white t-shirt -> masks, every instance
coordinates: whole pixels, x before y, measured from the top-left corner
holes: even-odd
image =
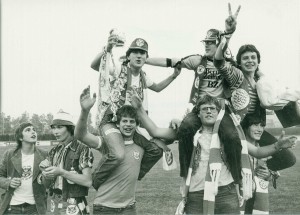
[[[145,110],[148,110],[148,100],[147,89],[142,89],[142,87],[140,83],[140,74],[136,75],[138,76],[132,75],[131,78],[132,76],[131,86],[136,90],[140,97],[143,97],[143,106]],[[152,85],[153,85],[153,81],[148,77],[145,74],[145,78],[146,86],[149,87]],[[128,99],[126,94],[126,100],[125,104],[130,104],[130,101],[129,103]],[[143,91],[143,95],[139,95],[142,93]]]
[[[32,180],[33,174],[34,154],[28,155],[26,155],[22,153],[22,168],[21,185],[17,188],[16,188],[14,192],[11,200],[10,205],[17,205],[25,203],[31,204],[35,204],[34,196],[33,191]]]

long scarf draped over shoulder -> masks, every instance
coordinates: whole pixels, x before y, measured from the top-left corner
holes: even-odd
[[[96,124],[99,126],[103,117],[107,112],[113,114],[113,118],[112,121],[116,121],[116,114],[117,110],[125,104],[126,96],[126,91],[131,84],[132,78],[132,73],[129,66],[123,64],[121,67],[121,71],[118,76],[115,68],[116,68],[111,53],[105,52],[101,58],[99,69],[99,87],[98,96]],[[140,73],[140,86],[142,86],[142,92],[140,96],[143,101],[143,97],[144,98],[143,94],[143,90],[147,87],[145,79],[145,74],[142,70]],[[113,73],[109,73],[110,65],[110,59],[113,64]]]

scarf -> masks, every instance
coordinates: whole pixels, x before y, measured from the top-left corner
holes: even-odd
[[[255,185],[255,189],[253,195],[253,206],[252,204],[246,207],[250,209],[252,206],[252,214],[269,214],[269,198],[268,191],[269,181],[262,179],[255,175],[254,178]],[[253,166],[254,170],[261,162],[261,165],[266,165],[263,160],[259,160],[253,157]],[[244,214],[246,205],[249,204],[247,201],[245,201],[241,208],[241,213]],[[249,212],[251,211],[246,211]]]
[[[221,108],[216,121],[214,125],[211,143],[210,150],[207,173],[206,174],[204,187],[203,212],[205,214],[214,214],[215,201],[215,197],[218,192],[218,185],[221,169],[221,164],[222,160],[221,155],[221,146],[220,139],[218,133],[219,127],[222,119],[225,113],[225,102],[229,107],[230,115],[232,118],[241,140],[242,146],[242,150],[241,163],[243,180],[242,180],[244,192],[243,193],[243,198],[246,200],[252,197],[252,173],[251,169],[248,155],[247,142],[241,127],[237,119],[229,105],[230,103],[224,99],[220,100]],[[185,190],[186,194],[188,191],[191,179],[193,161],[195,157],[195,153],[197,146],[201,134],[198,130],[194,137],[192,157],[185,186]]]
[[[227,100],[225,100],[225,102],[228,107],[230,113],[229,114],[233,121],[236,128],[238,132],[238,134],[241,140],[242,148],[241,162],[242,172],[242,179],[243,195],[243,199],[245,200],[249,200],[247,199],[252,198],[252,171],[249,159],[248,152],[247,143],[245,135],[239,121],[237,117],[234,113],[232,108]]]
[[[100,64],[99,69],[99,78],[98,82],[99,86],[98,90],[97,107],[96,125],[99,126],[101,121],[105,114],[113,114],[113,118],[112,121],[115,122],[116,120],[116,114],[117,110],[125,104],[126,98],[126,92],[131,85],[132,77],[132,73],[129,66],[123,64],[121,67],[121,71],[118,77],[117,75],[112,54],[104,51]],[[140,85],[142,90],[139,94],[142,101],[144,97],[143,91],[146,87],[145,74],[142,70],[140,73]],[[110,58],[113,65],[113,73],[110,73]]]

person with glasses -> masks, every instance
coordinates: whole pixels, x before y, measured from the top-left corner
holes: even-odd
[[[237,70],[228,72],[220,73],[214,65],[213,60],[214,57],[219,44],[222,38],[225,37],[229,40],[236,28],[236,20],[240,9],[240,5],[235,14],[232,15],[230,3],[229,6],[229,16],[225,21],[225,32],[215,29],[208,30],[205,39],[202,41],[205,48],[205,53],[202,55],[191,55],[181,59],[171,58],[148,58],[146,64],[165,67],[176,67],[185,68],[189,70],[193,70],[195,75],[190,95],[187,113],[184,117],[182,121],[178,122],[175,126],[179,127],[177,136],[179,141],[179,145],[180,177],[186,177],[188,170],[188,160],[190,160],[189,153],[193,147],[192,143],[194,134],[201,125],[201,122],[193,109],[194,108],[199,97],[206,94],[216,98],[228,98],[231,96],[230,87],[236,88],[241,84],[244,78],[242,72]],[[231,131],[235,129],[233,122],[227,113],[223,121],[228,121],[229,123],[222,123],[220,127],[221,130],[229,130],[228,135],[229,142],[233,144],[240,144],[237,134]],[[229,61],[233,61],[230,57],[225,59]]]
[[[283,135],[272,145],[262,147],[258,147],[246,142],[244,146],[236,145],[231,145],[236,149],[234,154],[226,149],[226,144],[228,140],[224,136],[222,131],[218,130],[218,125],[225,111],[221,100],[208,95],[204,95],[199,98],[194,109],[197,116],[202,124],[194,134],[194,149],[190,152],[189,169],[190,176],[186,178],[185,182],[187,194],[185,197],[186,204],[184,209],[186,214],[201,214],[206,212],[211,209],[210,214],[239,214],[239,201],[235,183],[236,183],[234,175],[237,172],[246,178],[244,172],[246,172],[245,167],[249,170],[247,174],[251,174],[251,168],[243,165],[247,160],[248,157],[247,150],[251,156],[258,158],[268,157],[282,149],[294,147],[296,143],[297,138],[293,136],[291,137],[284,137]],[[177,131],[171,128],[159,128],[147,115],[141,104],[139,98],[133,95],[132,98],[132,105],[136,108],[140,120],[151,135],[158,138],[163,138],[167,140],[173,140],[177,138]],[[217,184],[217,191],[212,192],[215,187],[206,186],[212,184],[207,179],[209,178],[208,171],[214,169],[217,165],[216,174],[212,172],[211,178],[214,178]],[[228,162],[229,157],[242,157],[242,162],[233,164]],[[207,206],[211,204],[206,200],[215,202],[212,208]],[[248,177],[248,184],[252,185],[252,177]],[[252,195],[252,189],[250,191]]]

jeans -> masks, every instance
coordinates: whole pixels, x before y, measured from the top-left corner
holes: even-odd
[[[18,214],[24,214],[37,215],[38,214],[37,210],[36,205],[32,205],[27,203],[22,203],[24,204],[16,205],[11,205],[8,207],[4,213],[5,215]]]
[[[93,179],[92,186],[97,190],[103,182],[105,182],[110,175],[112,171],[118,167],[121,162],[124,158],[125,154],[125,147],[123,138],[121,133],[113,132],[109,133],[108,130],[114,129],[118,129],[115,123],[106,122],[100,125],[100,133],[104,140],[105,144],[105,154],[101,160],[93,173]],[[134,143],[138,145],[144,149],[144,154],[142,160],[139,177],[139,180],[144,177],[144,176],[156,163],[162,156],[163,150],[156,145],[155,143],[151,142],[141,135],[135,132],[133,139]]]
[[[93,205],[93,214],[96,215],[114,215],[112,214],[121,215],[137,215],[136,209],[135,205],[128,206],[125,208],[111,208],[98,205]]]
[[[239,203],[238,198],[235,187],[233,183],[230,184],[225,186],[218,187],[218,194],[216,195],[215,202],[215,214],[238,214],[240,213],[239,208]],[[203,206],[204,190],[193,192],[188,193],[187,202],[185,208],[186,215],[187,214],[203,214]]]

